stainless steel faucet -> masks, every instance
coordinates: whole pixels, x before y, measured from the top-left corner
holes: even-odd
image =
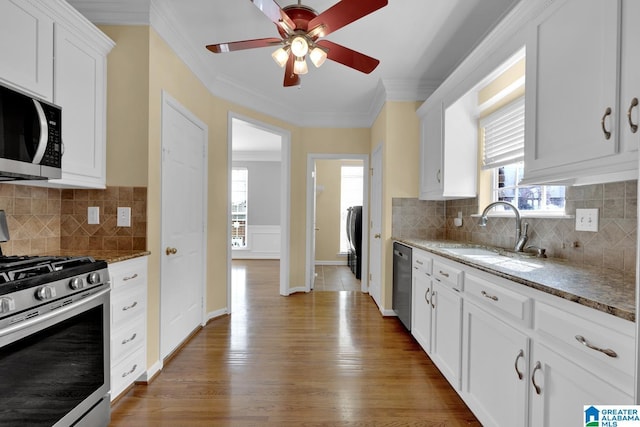
[[[523,252],[524,247],[528,239],[527,230],[528,232],[528,223],[521,223],[521,218],[520,213],[516,206],[508,202],[502,201],[493,202],[486,206],[482,213],[479,224],[481,226],[486,226],[488,220],[487,215],[488,211],[494,207],[499,205],[503,205],[509,207],[514,211],[516,218],[515,222],[516,230],[516,242],[514,248],[515,251],[519,252]]]

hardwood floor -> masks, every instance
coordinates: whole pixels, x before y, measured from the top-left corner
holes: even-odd
[[[284,297],[278,295],[278,261],[233,261],[234,302],[232,315],[213,320],[195,336],[164,368],[161,374],[149,386],[137,385],[112,408],[112,427],[131,426],[421,426],[477,426],[481,425],[396,318],[383,318],[369,296],[358,292],[315,292]]]

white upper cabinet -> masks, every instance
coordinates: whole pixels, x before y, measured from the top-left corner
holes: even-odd
[[[637,21],[640,16],[640,2],[633,0],[624,0],[622,6],[621,68],[620,79],[620,106],[619,123],[621,147],[625,150],[632,151],[638,150],[640,143],[640,95],[640,26]]]
[[[420,199],[425,200],[437,200],[442,198],[443,190],[442,152],[443,140],[443,107],[441,102],[437,102],[433,107],[426,111],[421,121],[420,162]]]
[[[53,19],[27,1],[21,0],[2,0],[0,4],[0,59],[0,82],[17,88],[49,101],[53,101]]]
[[[106,162],[105,124],[106,120],[106,55],[88,43],[84,37],[74,34],[60,25],[55,25],[55,71],[54,102],[62,107],[63,115],[62,138],[64,146],[64,152],[62,160],[62,179],[52,180],[48,184],[63,186],[101,188],[105,188]]]
[[[621,72],[620,43],[622,0],[609,1],[593,0],[557,0],[533,21],[527,43],[526,128],[525,157],[525,182],[552,182],[557,181],[585,183],[637,178],[637,156],[634,145],[620,135],[621,114],[625,114],[631,100],[621,101],[618,90]]]

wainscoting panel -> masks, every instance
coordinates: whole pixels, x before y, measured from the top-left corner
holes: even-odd
[[[249,225],[247,228],[247,239],[248,247],[243,249],[232,249],[232,259],[280,259],[280,242],[281,238],[279,225]]]

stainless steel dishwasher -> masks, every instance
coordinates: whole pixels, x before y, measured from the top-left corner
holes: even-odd
[[[411,331],[412,282],[412,248],[394,241],[393,250],[393,293],[392,308],[400,320],[407,329]]]

